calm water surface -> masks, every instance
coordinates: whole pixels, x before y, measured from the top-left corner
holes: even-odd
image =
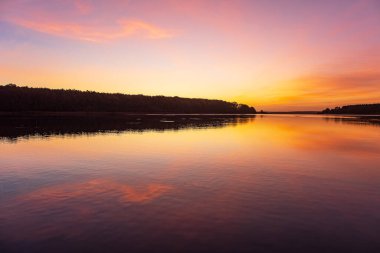
[[[21,123],[16,133],[3,130],[0,139],[0,252],[306,252],[380,252],[380,126],[355,120],[315,116],[267,115],[202,124],[203,119],[195,118],[183,125],[176,125],[176,120],[162,118],[160,128],[153,124],[139,128],[138,119],[127,127],[103,126],[98,128],[85,126],[69,127],[54,130],[54,126],[40,131],[26,131]]]

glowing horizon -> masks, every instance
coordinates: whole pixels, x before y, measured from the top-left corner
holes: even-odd
[[[139,1],[111,0],[107,1],[91,0],[61,0],[57,1],[29,0],[2,0],[0,6],[0,84],[14,83],[21,86],[57,88],[140,94],[220,99],[249,104],[259,110],[316,110],[347,104],[380,102],[380,2],[375,0],[300,1],[290,0],[278,2],[261,0],[253,1],[245,0],[229,1],[203,0],[185,1],[175,0]]]

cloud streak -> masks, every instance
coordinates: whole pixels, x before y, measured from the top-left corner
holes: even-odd
[[[102,42],[137,36],[148,39],[161,39],[173,37],[173,33],[149,23],[139,20],[134,20],[122,19],[117,21],[116,24],[109,27],[104,26],[104,27],[66,22],[53,21],[47,22],[40,22],[32,20],[19,19],[15,19],[11,21],[17,25],[36,31],[56,36],[64,37],[81,40],[97,42]]]
[[[23,1],[16,1],[3,6],[5,10],[9,10],[8,14],[1,18],[5,21],[24,28],[51,35],[73,39],[96,42],[103,42],[116,40],[126,38],[137,37],[147,39],[164,39],[174,37],[175,33],[168,29],[163,28],[151,21],[147,21],[141,18],[130,15],[123,15],[116,13],[112,15],[102,13],[92,2],[83,0],[70,0],[66,1],[59,1],[55,7],[52,3],[41,4],[38,0],[35,6],[30,5],[22,7],[27,4]]]
[[[380,95],[380,72],[376,71],[357,71],[355,72],[325,74],[327,73],[316,73],[290,80],[287,83],[275,88],[277,89],[271,93],[272,98],[268,98],[268,108],[275,107],[281,105],[296,109],[307,108],[314,110],[318,110],[322,107],[334,107],[339,105],[357,103],[373,103],[378,102]]]

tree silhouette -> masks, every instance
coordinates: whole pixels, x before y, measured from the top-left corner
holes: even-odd
[[[370,115],[376,114],[380,114],[380,104],[360,104],[356,105],[349,105],[340,107],[336,107],[333,109],[327,108],[321,112],[324,114],[372,114]]]
[[[67,112],[117,112],[140,113],[181,113],[185,114],[196,113],[211,113],[220,114],[224,113],[239,114],[245,114],[256,113],[255,109],[244,104],[232,103],[219,100],[215,100],[192,98],[134,95],[103,93],[88,91],[69,90],[41,88],[19,87],[13,84],[9,84],[4,86],[0,86],[0,111],[18,112],[19,111],[36,111]]]

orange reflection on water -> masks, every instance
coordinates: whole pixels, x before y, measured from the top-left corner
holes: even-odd
[[[7,221],[3,225],[8,226],[7,237],[19,240],[39,240],[44,238],[64,235],[70,237],[77,236],[86,231],[85,225],[94,220],[96,220],[105,215],[110,219],[127,215],[129,214],[116,207],[125,206],[129,204],[140,204],[147,203],[165,194],[175,188],[167,184],[151,183],[135,186],[129,185],[106,179],[94,179],[85,182],[60,184],[39,189],[7,200],[6,205],[0,206],[0,219],[7,216]],[[46,218],[47,213],[51,216],[52,212],[58,214],[66,213],[66,215],[60,219],[50,219]]]
[[[141,186],[135,187],[109,180],[103,179],[96,179],[75,184],[70,184],[58,185],[50,187],[46,187],[26,194],[19,197],[21,201],[49,202],[50,203],[59,202],[76,198],[101,198],[107,195],[116,196],[121,202],[146,202],[154,199],[173,189],[173,187],[165,184],[149,184],[145,186]]]
[[[111,133],[88,136],[84,135],[38,138],[0,143],[0,178],[10,190],[4,191],[0,213],[1,227],[6,241],[47,241],[53,238],[72,238],[76,240],[92,237],[95,243],[104,236],[105,240],[114,240],[118,243],[129,242],[130,237],[143,238],[144,243],[161,237],[171,243],[174,237],[180,243],[204,239],[219,233],[220,238],[246,237],[246,241],[261,240],[261,231],[268,232],[267,239],[287,237],[289,231],[296,231],[296,239],[309,229],[314,228],[322,233],[334,230],[336,235],[358,231],[369,231],[362,237],[375,236],[375,228],[371,228],[372,220],[378,217],[378,196],[380,153],[380,128],[374,125],[351,121],[331,120],[318,116],[267,115],[241,124],[209,129],[189,129],[177,131],[131,133],[125,132],[118,134]],[[356,231],[339,230],[348,224]]]

